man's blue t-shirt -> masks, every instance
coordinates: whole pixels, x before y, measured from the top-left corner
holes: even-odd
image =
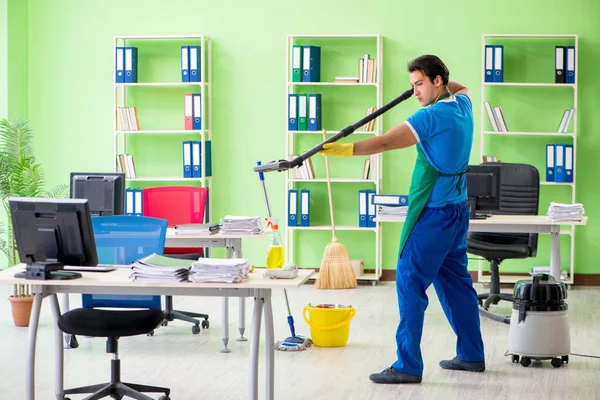
[[[474,128],[471,102],[467,95],[459,94],[437,102],[431,106],[420,109],[407,119],[406,124],[411,129],[427,159],[434,168],[441,173],[452,174],[465,171],[468,165],[472,145]],[[466,175],[460,177],[446,177],[440,176],[425,207],[438,207],[467,200]],[[458,196],[457,183],[460,178],[461,195]]]

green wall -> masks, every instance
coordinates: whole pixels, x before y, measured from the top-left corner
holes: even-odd
[[[0,118],[5,118],[8,114],[8,56],[7,58],[8,50],[8,9],[7,0],[0,0]]]
[[[368,6],[358,1],[327,1],[304,0],[300,5],[289,2],[216,2],[143,0],[90,2],[71,0],[30,0],[28,4],[29,66],[28,113],[36,133],[37,151],[51,184],[67,183],[69,171],[78,170],[99,171],[112,169],[113,77],[113,35],[134,35],[204,34],[212,39],[213,95],[213,216],[217,219],[226,214],[264,215],[264,207],[260,185],[252,169],[258,159],[266,161],[285,157],[285,55],[287,34],[331,34],[376,33],[384,36],[384,102],[389,101],[409,87],[406,65],[409,60],[424,53],[437,54],[448,64],[452,78],[469,87],[473,94],[476,134],[471,162],[479,162],[479,126],[481,94],[481,34],[486,33],[575,33],[579,35],[579,128],[577,171],[577,199],[585,204],[590,225],[577,229],[576,270],[581,273],[600,273],[594,248],[600,237],[599,206],[596,201],[600,193],[595,177],[600,138],[594,131],[600,120],[594,113],[596,106],[595,80],[600,34],[596,19],[600,6],[595,0],[581,0],[566,6],[564,2],[506,0],[498,4],[459,0],[451,3],[435,0],[424,5],[405,2],[374,1]],[[386,192],[407,192],[414,157],[414,148],[384,154],[384,188]],[[348,88],[343,94],[336,93],[335,113],[341,125],[354,122],[365,114],[361,104],[353,114],[343,107],[346,101],[358,105],[365,92]],[[384,269],[394,269],[401,225],[383,224]],[[331,235],[303,232],[305,265],[314,267]],[[284,216],[285,187],[283,174],[269,173],[266,178],[274,215]],[[412,99],[385,114],[385,129],[401,122],[419,107]],[[362,247],[369,247],[374,234],[361,232],[352,235],[340,234],[339,239],[353,254]],[[263,264],[267,241],[262,239],[246,243],[243,254],[259,266]],[[538,258],[526,265],[548,265],[549,239],[541,238]],[[337,207],[338,220],[352,220],[356,213],[354,204],[345,209]],[[147,163],[167,167],[181,161],[158,156]],[[343,174],[344,162],[332,160],[333,174]],[[313,203],[312,207],[326,218],[326,205]],[[567,261],[568,243],[563,243],[563,261]],[[333,185],[335,198],[346,189]],[[324,186],[318,186],[319,198],[324,200]],[[540,204],[541,214],[547,209],[548,202]],[[565,187],[556,195],[563,199]],[[515,150],[515,162],[521,152]],[[314,163],[323,163],[317,156]]]
[[[16,116],[23,117],[27,117],[28,113],[28,25],[27,2],[22,0],[8,0],[8,92],[8,116],[12,118]]]

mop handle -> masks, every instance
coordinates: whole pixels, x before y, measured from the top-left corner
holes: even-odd
[[[413,88],[407,90],[395,99],[361,119],[357,122],[344,128],[338,133],[290,161],[286,160],[280,160],[271,162],[254,168],[254,172],[260,172],[282,171],[300,166],[304,161],[323,150],[323,145],[334,142],[350,135],[357,129],[376,118],[407,99],[411,97],[413,93]]]
[[[272,218],[270,206],[268,199],[265,182],[264,177],[264,173],[262,172],[258,172],[262,187],[267,211],[267,217]],[[257,166],[261,165],[261,161],[257,161]]]

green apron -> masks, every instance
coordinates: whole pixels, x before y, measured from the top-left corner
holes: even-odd
[[[438,171],[430,164],[425,155],[417,143],[417,151],[418,153],[411,181],[409,192],[409,203],[407,216],[402,229],[398,258],[402,257],[402,252],[409,236],[430,197],[436,183],[439,177],[449,177],[460,176],[466,173],[467,171],[451,174],[445,174]],[[459,194],[461,194],[460,179],[459,179],[456,186]],[[438,98],[436,102],[451,95],[447,93]]]

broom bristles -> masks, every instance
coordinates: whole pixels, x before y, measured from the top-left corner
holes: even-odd
[[[340,242],[334,241],[326,246],[318,277],[315,283],[315,287],[322,289],[344,289],[357,287],[357,280],[346,248]]]

